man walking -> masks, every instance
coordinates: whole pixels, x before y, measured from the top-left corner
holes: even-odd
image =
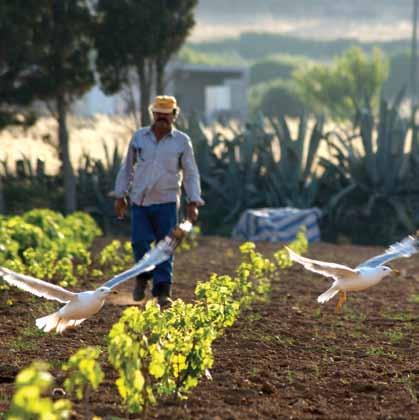
[[[177,225],[177,210],[179,206],[182,182],[187,196],[187,218],[194,223],[198,218],[198,207],[205,204],[201,197],[200,179],[190,139],[186,134],[174,128],[173,124],[180,113],[175,98],[171,96],[157,96],[150,108],[154,123],[149,127],[142,128],[135,132],[130,142],[126,156],[116,178],[115,193],[115,210],[118,218],[123,218],[128,206],[126,198],[128,193],[131,201],[132,244],[135,260],[139,261],[150,248],[151,242],[163,239]],[[161,307],[168,305],[171,293],[173,257],[156,267],[151,273],[143,273],[137,276],[133,297],[137,301],[144,299],[148,281],[153,278],[152,295],[156,297]]]

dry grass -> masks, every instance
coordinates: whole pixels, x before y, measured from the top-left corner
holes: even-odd
[[[120,151],[124,152],[135,128],[133,120],[128,117],[97,115],[91,118],[69,117],[68,126],[71,142],[71,156],[73,164],[77,168],[84,153],[101,160],[105,157],[103,144],[107,145],[112,152],[116,144]],[[14,170],[14,162],[24,156],[35,163],[37,158],[45,161],[46,173],[56,173],[59,168],[59,163],[57,149],[57,122],[51,118],[43,117],[34,126],[26,130],[16,127],[7,129],[0,132],[0,161],[7,161],[10,170]],[[216,132],[221,133],[224,138],[232,139],[236,133],[242,130],[239,124],[232,124],[233,130],[219,125],[214,125],[203,129],[209,139]],[[293,138],[297,138],[298,128],[298,119],[287,119]],[[327,144],[323,142],[319,149],[319,156],[329,159],[331,158]],[[336,130],[337,126],[330,122],[325,125],[325,132]],[[281,158],[279,149],[275,143],[272,150],[276,159]],[[314,118],[308,122],[307,134],[310,135],[315,122]],[[405,151],[410,151],[411,140],[409,135]],[[354,143],[358,149],[362,150],[361,141],[357,139]],[[267,123],[266,130],[271,132],[271,126]]]
[[[89,118],[69,117],[68,126],[71,142],[70,151],[73,164],[77,167],[83,154],[87,153],[93,157],[103,159],[104,155],[103,143],[107,144],[112,151],[116,144],[122,152],[124,151],[135,127],[132,121],[127,117],[96,115],[95,117]],[[0,160],[7,160],[11,169],[14,161],[24,156],[34,163],[38,158],[45,161],[47,173],[55,173],[59,167],[57,148],[57,123],[53,118],[43,117],[34,126],[26,130],[16,127],[3,130],[0,134]]]

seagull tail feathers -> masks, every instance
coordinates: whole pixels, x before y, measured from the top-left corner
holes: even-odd
[[[56,332],[61,334],[62,333],[67,329],[70,328],[74,328],[81,324],[85,319],[74,320],[68,319],[60,319],[60,320],[56,328]]]
[[[58,312],[58,311],[54,313],[41,318],[36,319],[36,325],[37,327],[45,332],[49,332],[57,328],[60,322],[60,316]]]
[[[85,319],[72,320],[70,319],[65,319],[60,316],[59,311],[58,311],[50,315],[37,319],[36,322],[37,327],[45,332],[50,332],[54,330],[58,333],[62,333],[68,328],[74,328],[81,324]]]
[[[319,296],[318,295],[317,301],[322,304],[328,301],[334,297],[339,291],[339,289],[333,286],[332,287]]]

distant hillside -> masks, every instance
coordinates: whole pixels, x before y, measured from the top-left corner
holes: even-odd
[[[384,40],[409,38],[411,33],[411,18],[413,6],[413,0],[303,0],[200,0],[197,7],[196,14],[197,24],[192,33],[191,40],[196,41],[219,39],[229,37],[236,37],[245,31],[279,33],[299,37],[317,39],[355,38],[359,40]]]
[[[244,33],[237,38],[231,38],[218,41],[195,43],[187,43],[189,47],[201,53],[224,54],[237,54],[248,61],[255,61],[272,54],[282,54],[302,56],[308,57],[315,60],[328,60],[354,45],[361,46],[365,51],[370,52],[375,45],[380,48],[389,55],[408,49],[411,42],[407,39],[384,42],[362,42],[352,39],[321,40],[305,39],[285,35],[264,33]]]

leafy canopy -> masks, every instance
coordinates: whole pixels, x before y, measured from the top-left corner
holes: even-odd
[[[383,56],[379,49],[374,49],[370,57],[358,47],[353,47],[346,51],[343,55],[336,58],[332,64],[315,64],[308,68],[301,68],[292,75],[297,87],[297,91],[302,100],[311,108],[320,113],[325,113],[337,119],[348,119],[354,116],[359,109],[370,106],[377,109],[379,97],[383,82],[388,78],[388,62]]]
[[[28,106],[33,99],[33,93],[30,87],[30,80],[32,73],[30,66],[33,56],[38,52],[37,45],[33,44],[34,32],[34,22],[39,21],[39,10],[36,6],[37,1],[31,0],[5,0],[0,3],[0,129],[8,125],[14,124],[19,125],[33,122],[33,116],[30,112],[24,111],[23,107]],[[27,9],[34,11],[28,14]]]

